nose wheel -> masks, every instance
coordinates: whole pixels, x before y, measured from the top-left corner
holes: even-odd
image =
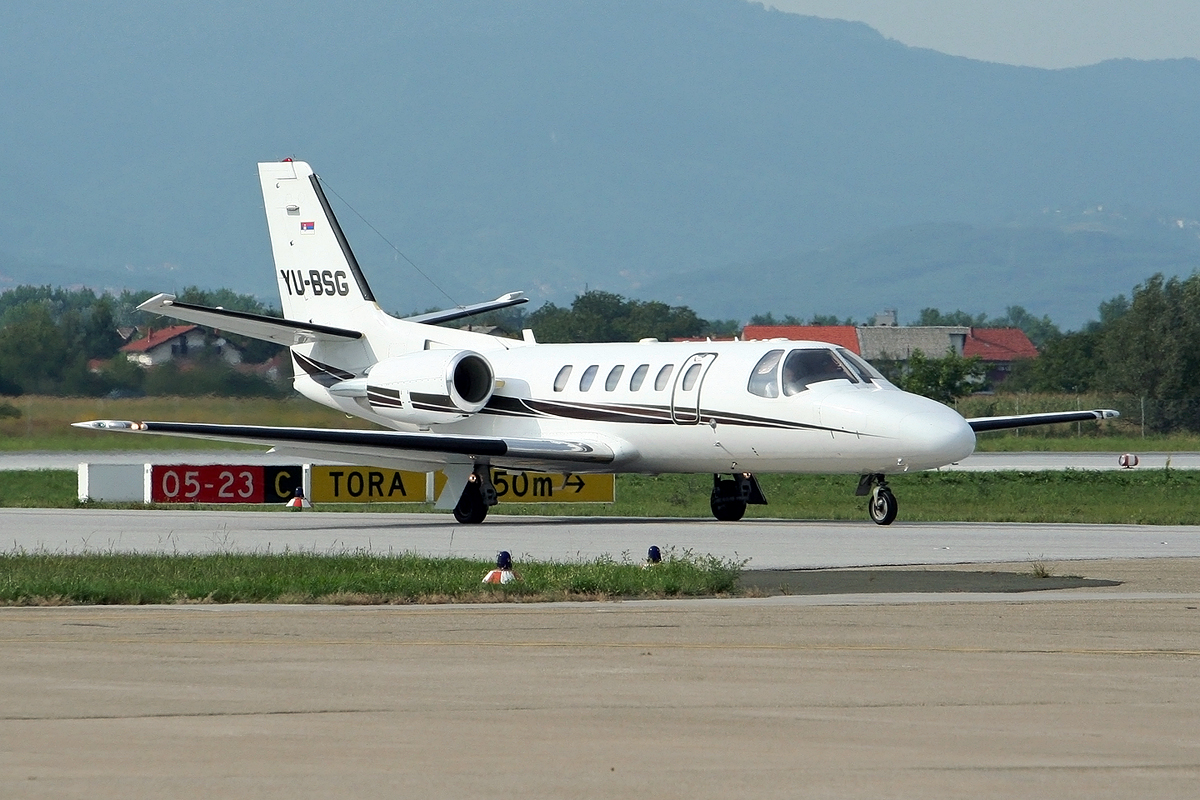
[[[868,504],[869,515],[874,523],[881,525],[890,525],[895,519],[898,512],[898,501],[888,486],[884,485],[875,487],[872,492]]]
[[[860,496],[868,495],[868,513],[873,522],[880,525],[890,525],[895,519],[898,512],[898,501],[888,486],[882,474],[862,475],[856,494]]]

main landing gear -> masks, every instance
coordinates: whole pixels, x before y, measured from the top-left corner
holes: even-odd
[[[750,473],[735,473],[732,479],[722,479],[720,474],[714,474],[712,494],[710,500],[710,507],[715,518],[722,521],[737,521],[743,517],[748,504],[767,504],[767,501],[755,477]]]
[[[488,471],[486,467],[474,471],[470,476],[457,504],[453,510],[454,516],[458,522],[465,524],[478,524],[484,520],[491,506],[498,502],[497,494],[488,477]]]
[[[868,512],[870,517],[877,525],[890,525],[895,519],[898,512],[898,501],[888,486],[884,474],[871,474],[861,476],[855,496],[869,496],[868,503]]]

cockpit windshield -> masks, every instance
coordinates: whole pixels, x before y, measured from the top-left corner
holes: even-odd
[[[842,359],[848,366],[853,371],[866,383],[873,383],[875,379],[882,379],[882,375],[866,361],[852,352],[844,348],[838,348],[838,352]]]
[[[842,379],[856,383],[860,380],[839,361],[832,351],[827,349],[812,349],[808,350],[794,350],[788,354],[783,366],[782,387],[785,396],[791,396],[807,388],[811,384],[829,380]]]
[[[762,397],[771,398],[794,395],[806,389],[812,384],[832,380],[845,380],[855,384],[872,384],[879,374],[865,362],[842,349],[836,353],[829,348],[793,349],[785,358],[783,349],[770,350],[759,360],[751,374],[747,387],[749,392]]]
[[[778,386],[778,371],[779,363],[783,353],[783,349],[771,350],[759,360],[751,374],[747,388],[750,393],[763,397],[772,398],[777,397],[779,393]]]

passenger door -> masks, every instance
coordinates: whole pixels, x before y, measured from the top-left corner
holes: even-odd
[[[705,375],[718,355],[714,353],[699,353],[691,356],[682,364],[677,374],[673,389],[671,406],[672,420],[678,424],[697,424],[700,419],[700,405],[701,389]]]

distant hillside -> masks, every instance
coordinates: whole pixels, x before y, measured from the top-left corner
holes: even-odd
[[[1126,293],[1154,273],[1188,275],[1200,268],[1200,224],[1171,219],[1136,219],[1092,209],[1086,214],[1047,214],[1041,225],[974,226],[962,223],[927,223],[896,228],[788,257],[678,274],[642,285],[640,293],[674,303],[688,302],[705,317],[744,319],[768,309],[804,318],[821,313],[867,322],[876,311],[897,308],[902,323],[912,324],[922,308],[933,307],[1002,316],[1008,306],[1019,305],[1073,328],[1096,316],[1098,300]],[[1114,287],[1098,296],[1096,286]]]
[[[1200,219],[1200,61],[1113,62],[1056,72],[976,62],[890,42],[866,26],[790,15],[740,0],[368,0],[336,9],[311,1],[167,6],[146,0],[22,6],[0,29],[0,252],[0,282],[30,280],[170,289],[190,283],[273,295],[269,254],[253,163],[292,154],[310,160],[332,188],[462,303],[516,288],[562,303],[587,286],[648,298],[673,297],[713,314],[716,277],[736,270],[744,279],[722,289],[729,309],[806,308],[863,315],[863,303],[996,309],[1015,301],[1069,323],[1164,264],[1185,263],[1172,244],[1143,242],[1132,235],[1009,234],[1000,226],[1055,210],[1102,206],[1189,220]],[[393,308],[422,308],[447,302],[335,197],[334,201],[380,297]],[[773,284],[770,269],[795,279]]]

